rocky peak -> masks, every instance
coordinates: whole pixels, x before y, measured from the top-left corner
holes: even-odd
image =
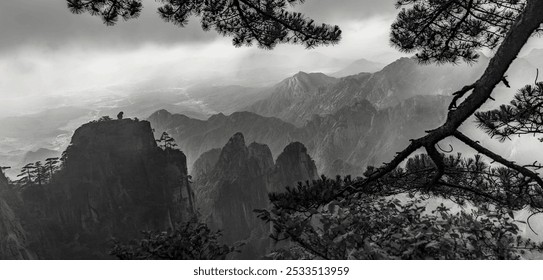
[[[218,114],[213,115],[207,120],[211,122],[222,121],[227,119],[227,116],[222,113],[218,113]]]
[[[404,71],[408,70],[417,66],[417,62],[412,58],[405,57],[401,57],[387,66],[385,66],[381,72],[391,73],[395,73]]]
[[[299,181],[311,180],[317,178],[317,170],[304,145],[300,143],[293,143],[287,146],[274,165],[272,153],[267,145],[252,142],[247,148],[243,134],[237,133],[228,140],[228,141],[221,151],[213,150],[203,154],[196,162],[193,172],[198,172],[195,183],[197,205],[202,216],[212,227],[223,231],[225,241],[232,244],[239,241],[244,241],[247,245],[243,247],[241,258],[255,258],[263,256],[270,245],[268,237],[269,229],[262,221],[258,219],[253,210],[258,209],[264,209],[269,206],[268,195],[270,190],[277,191],[281,190],[288,185],[293,186]],[[215,161],[215,165],[209,173],[208,165]]]
[[[318,172],[315,163],[309,155],[306,147],[301,143],[295,142],[288,145],[278,157],[271,177],[270,184],[268,184],[268,192],[283,192],[286,186],[293,186],[300,182],[310,181],[318,178]]]
[[[278,90],[276,90],[276,95],[279,94],[285,96],[302,96],[308,93],[315,93],[319,88],[327,86],[334,83],[338,81],[338,79],[328,76],[322,73],[307,73],[300,71],[295,75],[291,77],[286,79],[274,87]]]
[[[170,123],[173,116],[171,113],[164,109],[157,111],[150,116],[149,119],[155,126],[164,127],[168,125]]]
[[[24,202],[32,206],[31,212],[40,214],[30,217],[26,224],[35,226],[28,230],[31,234],[35,251],[47,253],[39,257],[56,259],[87,258],[106,258],[108,249],[106,242],[113,237],[125,240],[138,237],[141,230],[165,230],[171,227],[177,222],[183,222],[193,217],[193,193],[189,184],[185,156],[181,151],[169,149],[163,150],[157,147],[149,122],[125,119],[94,122],[81,126],[73,135],[71,144],[65,152],[64,168],[50,184],[41,188],[28,188],[23,194]],[[60,232],[48,232],[57,228]],[[64,243],[70,243],[70,246],[60,246]]]
[[[136,121],[129,119],[114,120],[99,122],[92,122],[84,125],[77,129],[72,137],[71,146],[88,152],[99,151],[114,151],[118,153],[141,152],[145,152],[156,148],[157,146],[151,128],[150,123],[146,121]]]
[[[267,145],[252,142],[247,148],[243,134],[237,133],[232,136],[221,150],[215,149],[205,153],[196,161],[193,172],[197,172],[195,183],[196,197],[198,208],[204,220],[208,222],[212,227],[223,231],[225,242],[233,244],[239,241],[245,242],[240,258],[257,258],[263,256],[271,245],[268,237],[269,229],[262,221],[258,219],[253,210],[258,209],[264,209],[269,206],[268,195],[271,191],[276,192],[282,191],[287,186],[294,186],[297,182],[316,179],[318,175],[315,165],[304,145],[298,142],[293,143],[287,146],[274,164],[272,153]],[[210,166],[213,162],[217,162],[210,172]]]
[[[222,149],[216,167],[216,169],[220,170],[226,174],[229,174],[229,176],[237,176],[239,172],[243,172],[244,163],[247,159],[249,152],[247,147],[245,144],[244,136],[240,133],[236,133],[235,135],[231,137],[227,143]]]
[[[272,153],[270,149],[267,145],[254,142],[249,145],[248,149],[249,153],[249,159],[252,163],[248,166],[254,170],[250,173],[261,175],[264,175],[268,173],[271,168],[273,168],[274,164]]]
[[[255,236],[260,240],[265,240],[266,226],[253,213],[253,209],[262,209],[267,207],[266,175],[273,166],[273,158],[271,152],[267,146],[254,143],[247,148],[243,134],[237,132],[223,147],[217,162],[212,171],[199,176],[195,183],[197,208],[202,217],[212,228],[222,230],[224,241],[231,244],[240,241],[248,243],[244,248],[243,258],[256,257]],[[202,162],[206,159],[199,159],[198,162]]]

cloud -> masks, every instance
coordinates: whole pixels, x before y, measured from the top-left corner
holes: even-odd
[[[197,20],[193,19],[190,25],[182,29],[161,20],[156,13],[157,4],[153,1],[146,0],[144,11],[140,17],[127,22],[121,21],[116,26],[107,26],[102,23],[100,18],[91,16],[87,14],[75,15],[68,10],[65,0],[1,0],[0,8],[0,51],[6,52],[24,47],[57,49],[69,45],[84,45],[88,47],[102,47],[137,46],[151,42],[158,44],[170,44],[212,41],[217,37],[215,33],[202,31]]]
[[[121,21],[113,27],[104,25],[100,18],[91,16],[87,14],[79,15],[74,15],[67,9],[66,0],[0,0],[0,52],[7,52],[17,49],[27,47],[57,49],[69,45],[82,45],[92,48],[107,48],[131,46],[136,47],[151,42],[155,44],[169,44],[211,42],[219,36],[215,31],[205,32],[201,29],[198,18],[191,18],[189,25],[183,29],[161,20],[155,11],[159,4],[153,0],[143,0],[144,8],[141,17],[126,22]],[[393,0],[339,0],[335,1],[325,0],[308,0],[305,4],[297,6],[296,9],[319,21],[334,24],[340,24],[354,20],[361,20],[377,15],[388,14],[394,11]]]
[[[70,13],[64,0],[0,0],[0,78],[0,102],[8,108],[1,114],[22,114],[60,104],[65,94],[85,96],[90,92],[107,94],[110,87],[137,83],[159,85],[164,81],[171,83],[180,82],[192,79],[237,72],[248,67],[268,67],[271,56],[275,68],[311,71],[316,57],[328,61],[340,59],[347,64],[359,58],[367,58],[387,63],[399,56],[388,44],[389,27],[394,17],[392,0],[381,1],[341,0],[309,0],[297,8],[308,16],[313,17],[318,21],[341,25],[344,32],[342,41],[338,46],[316,48],[311,54],[301,45],[281,45],[272,51],[261,50],[254,47],[233,48],[231,38],[219,36],[214,31],[202,32],[197,19],[193,18],[187,28],[179,28],[162,21],[156,13],[157,3],[153,0],[144,0],[145,8],[140,18],[118,24],[112,27],[105,26],[99,18],[88,15],[75,15]]]

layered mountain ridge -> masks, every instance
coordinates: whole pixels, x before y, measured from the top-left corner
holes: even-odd
[[[472,66],[456,66],[444,65],[440,66],[430,65],[420,65],[414,59],[402,58],[388,65],[378,72],[372,73],[360,73],[355,75],[339,78],[333,78],[320,73],[300,73],[279,83],[271,89],[267,98],[259,100],[245,110],[265,116],[276,117],[301,127],[315,115],[332,114],[342,108],[363,100],[367,100],[380,109],[397,105],[404,100],[417,96],[436,95],[447,95],[466,85],[472,83],[479,77],[488,61],[487,57],[482,57],[480,62]]]
[[[362,175],[364,166],[380,164],[411,139],[421,135],[430,127],[436,127],[444,121],[448,98],[437,96],[421,96],[408,99],[395,106],[379,110],[368,101],[364,100],[343,108],[333,114],[317,116],[301,128],[275,118],[264,117],[248,112],[241,112],[226,116],[221,114],[213,116],[206,121],[197,120],[163,111],[153,114],[149,119],[157,134],[166,131],[175,139],[180,147],[187,155],[187,162],[191,167],[201,154],[212,149],[220,148],[235,132],[242,132],[248,142],[258,142],[268,145],[274,158],[278,156],[286,145],[292,142],[300,142],[306,146],[309,154],[316,162],[319,172],[331,176],[339,174]],[[193,169],[189,172],[194,175],[196,171]]]

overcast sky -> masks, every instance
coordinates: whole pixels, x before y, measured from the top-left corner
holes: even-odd
[[[255,47],[234,48],[229,38],[220,37],[214,31],[202,32],[197,19],[193,18],[187,27],[179,28],[162,21],[156,13],[157,3],[153,0],[144,0],[144,10],[139,18],[125,22],[121,21],[115,26],[105,26],[97,16],[71,14],[67,8],[65,0],[0,0],[0,104],[6,104],[4,114],[25,112],[21,108],[39,107],[48,102],[58,103],[57,99],[45,97],[103,88],[110,86],[157,80],[191,79],[191,73],[201,77],[202,73],[234,70],[244,58],[250,57],[256,62],[271,56],[285,59],[276,59],[278,65],[303,68],[306,63],[303,59],[288,59],[308,57],[308,53],[317,54],[333,59],[352,61],[363,58],[385,63],[391,62],[402,55],[390,46],[388,40],[389,28],[397,12],[394,7],[394,0],[308,0],[296,9],[317,21],[340,25],[343,31],[343,39],[339,45],[331,47],[322,47],[309,52],[301,46],[280,46],[272,51],[259,50]]]

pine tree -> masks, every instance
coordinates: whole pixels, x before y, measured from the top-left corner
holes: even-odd
[[[22,167],[22,168],[19,175],[16,177],[21,178],[16,182],[22,185],[30,185],[34,182],[34,178],[32,172],[34,169],[35,168],[33,163],[29,163]]]
[[[392,225],[417,211],[418,204],[396,205],[381,199],[391,195],[407,195],[416,201],[420,197],[443,197],[463,206],[467,200],[484,212],[485,221],[498,217],[501,225],[507,225],[514,219],[513,210],[519,210],[528,206],[535,212],[543,210],[543,180],[537,171],[542,167],[536,163],[523,165],[508,160],[460,132],[458,128],[489,100],[494,89],[501,83],[509,87],[506,77],[507,70],[529,38],[539,33],[543,22],[543,0],[511,0],[497,1],[475,0],[398,0],[396,6],[402,9],[392,27],[391,42],[402,51],[415,53],[421,63],[456,63],[460,60],[471,62],[478,60],[477,51],[484,47],[495,52],[485,72],[476,82],[454,92],[447,119],[441,127],[427,131],[423,137],[415,139],[389,162],[379,167],[369,167],[363,177],[355,180],[329,180],[325,178],[317,182],[288,189],[287,193],[270,195],[272,209],[258,211],[260,217],[274,226],[275,239],[290,239],[308,255],[319,258],[371,258],[377,255],[386,258],[485,258],[516,258],[522,249],[543,249],[539,244],[527,245],[515,237],[518,232],[512,225],[500,228],[487,227],[489,240],[480,240],[493,248],[482,249],[481,244],[454,244],[467,254],[456,255],[449,250],[447,237],[455,239],[458,234],[439,227],[430,235],[435,242],[418,240],[402,245],[400,240],[413,239],[414,230],[405,231]],[[541,133],[541,85],[523,88],[511,104],[496,110],[476,115],[480,126],[492,135],[506,139],[512,135]],[[410,225],[421,226],[427,230],[442,223],[454,225],[461,228],[474,223],[467,217],[461,221],[441,210],[438,215],[425,218],[419,214],[409,218]],[[479,153],[476,157],[469,159],[458,156],[444,156],[438,143],[449,137],[453,137]],[[377,222],[390,219],[389,228],[364,223]],[[499,234],[494,237],[491,232],[500,232],[510,234],[502,244]],[[419,149],[425,149],[426,155],[412,157]],[[417,257],[418,244],[424,247],[423,254]],[[395,230],[389,235],[382,236],[380,230]],[[448,217],[445,221],[437,221],[444,214]],[[486,162],[483,156],[491,160],[493,165]],[[322,226],[315,226],[320,218]],[[351,215],[340,214],[349,210]],[[434,249],[440,250],[433,256]]]
[[[60,162],[58,157],[53,157],[55,158],[47,158],[45,162],[45,166],[47,180],[50,182],[52,180],[53,176],[59,169],[59,162]]]
[[[39,187],[40,186],[44,185],[47,179],[47,175],[48,173],[46,167],[40,162],[42,161],[36,161],[32,166],[29,172],[31,172],[30,173],[34,179],[34,183],[37,183]]]
[[[163,132],[160,138],[158,139],[156,139],[156,141],[159,147],[164,150],[172,149],[176,149],[174,148],[178,146],[177,145],[175,142],[175,139],[170,136],[167,132]]]
[[[480,127],[484,129],[491,137],[496,137],[501,141],[505,141],[515,135],[532,135],[535,137],[540,137],[539,140],[543,143],[543,137],[540,136],[543,134],[543,83],[539,82],[533,86],[529,85],[521,89],[515,96],[510,105],[503,105],[498,109],[485,112],[480,112],[476,114],[477,121]]]
[[[198,0],[159,0],[163,5],[157,9],[160,17],[164,20],[180,27],[186,26],[189,17],[194,16],[200,18],[201,25],[204,31],[214,29],[221,35],[233,37],[233,45],[238,46],[245,45],[249,46],[255,43],[260,47],[270,49],[280,43],[290,43],[301,44],[308,48],[320,45],[337,44],[341,37],[341,31],[338,26],[319,24],[299,13],[291,11],[288,7],[303,3],[305,0],[269,0],[265,1],[257,0],[210,1]],[[113,25],[121,18],[127,20],[139,17],[143,7],[142,0],[67,0],[69,10],[75,14],[87,13],[101,17],[105,24]]]

